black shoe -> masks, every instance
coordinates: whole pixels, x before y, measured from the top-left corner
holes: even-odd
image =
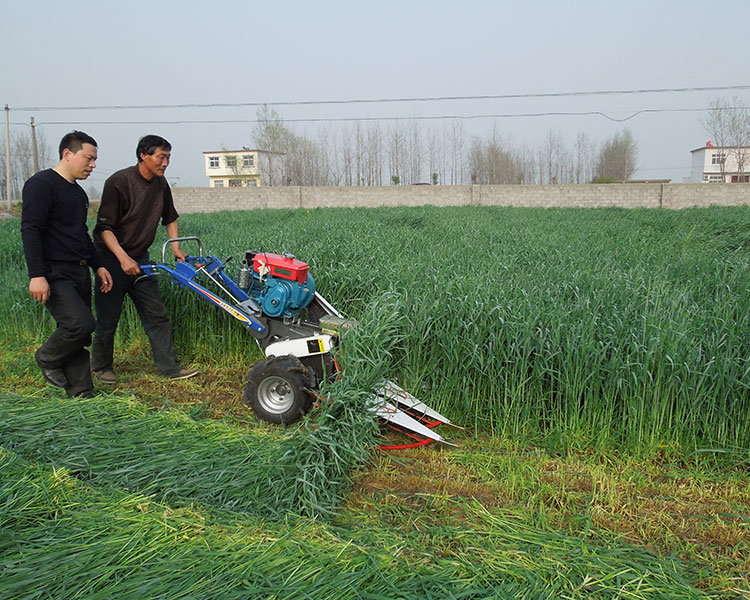
[[[46,368],[39,363],[38,356],[39,349],[35,354],[35,359],[40,369],[45,380],[54,386],[61,388],[65,388],[68,384],[68,382],[64,372],[61,368]]]
[[[45,380],[54,386],[61,388],[65,388],[68,384],[66,377],[63,370],[59,368],[51,369],[40,367],[43,376]]]
[[[86,391],[75,395],[74,397],[79,398],[83,398],[88,399],[96,397],[96,394],[92,391]]]

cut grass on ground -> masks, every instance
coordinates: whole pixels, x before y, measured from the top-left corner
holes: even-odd
[[[441,450],[434,447],[376,454],[376,465],[357,473],[355,488],[333,526],[380,539],[384,549],[420,562],[436,556],[453,557],[475,553],[479,562],[486,560],[487,521],[493,516],[512,514],[513,523],[539,531],[552,531],[593,545],[617,541],[662,557],[679,559],[690,583],[701,589],[727,597],[750,593],[750,492],[746,463],[714,462],[705,455],[688,456],[676,447],[560,451],[545,446],[543,440],[498,440],[479,435],[450,433],[461,444],[459,450]],[[246,367],[240,358],[201,365],[201,376],[183,382],[168,382],[155,376],[146,348],[132,348],[118,356],[122,381],[109,392],[113,398],[132,398],[152,408],[170,407],[187,412],[193,418],[218,420],[278,439],[279,429],[256,422],[249,408],[240,401]],[[33,362],[33,344],[22,341],[2,345],[0,388],[31,395],[54,396],[56,392],[44,384]]]

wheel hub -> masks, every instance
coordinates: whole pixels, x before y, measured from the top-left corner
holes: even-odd
[[[272,376],[263,380],[258,387],[258,399],[264,409],[271,413],[278,414],[282,414],[291,408],[294,402],[294,392],[286,380],[280,377]]]

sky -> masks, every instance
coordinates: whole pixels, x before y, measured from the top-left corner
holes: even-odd
[[[98,141],[99,159],[90,183],[99,188],[112,172],[135,163],[135,147],[140,136],[155,132],[173,143],[172,161],[166,176],[177,186],[208,186],[202,152],[251,146],[257,105],[268,103],[297,133],[313,135],[318,126],[299,119],[398,118],[493,115],[515,116],[463,119],[467,135],[487,136],[494,126],[508,143],[539,148],[550,130],[560,135],[571,148],[579,131],[600,142],[628,127],[639,146],[637,178],[666,178],[680,184],[690,174],[690,151],[704,145],[708,138],[701,121],[711,100],[736,97],[750,102],[746,22],[750,22],[750,3],[738,2],[728,8],[695,0],[527,1],[484,0],[356,3],[322,0],[315,2],[180,1],[80,3],[6,0],[0,10],[0,105],[10,107],[11,132],[28,131],[31,116],[49,146],[55,149],[62,135],[75,128],[88,132]],[[308,104],[313,101],[464,97],[460,100]],[[693,90],[628,94],[576,95],[584,91]],[[518,116],[533,113],[602,113],[606,115],[570,115]],[[425,128],[443,123],[440,119],[423,121]],[[179,123],[175,121],[233,121],[221,123]],[[215,105],[182,109],[177,105]]]

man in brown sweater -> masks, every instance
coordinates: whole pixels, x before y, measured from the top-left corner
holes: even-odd
[[[94,293],[97,318],[92,348],[91,366],[96,377],[102,382],[113,384],[117,381],[113,366],[114,339],[125,295],[129,295],[134,304],[150,343],[155,364],[160,375],[172,379],[183,379],[197,375],[197,370],[183,368],[177,360],[171,325],[162,302],[157,279],[143,276],[139,266],[151,261],[147,250],[154,241],[160,219],[170,238],[178,237],[177,212],[174,206],[171,191],[164,174],[170,160],[171,144],[161,136],[147,135],[140,139],[136,150],[137,164],[114,173],[105,182],[94,235],[101,259],[112,275],[113,281],[112,291],[105,297],[102,293]],[[186,255],[180,248],[178,242],[173,242],[172,249],[175,259],[180,262]]]

